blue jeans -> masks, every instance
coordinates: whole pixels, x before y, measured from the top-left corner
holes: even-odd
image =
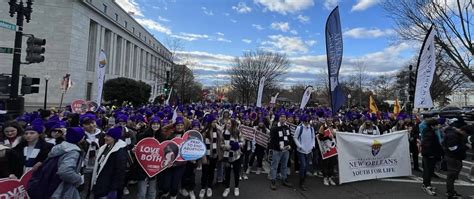
[[[282,178],[282,180],[286,180],[287,174],[287,168],[289,156],[289,152],[288,150],[284,151],[280,151],[272,150],[272,154],[271,171],[270,170],[272,180],[276,180],[277,175],[277,171],[279,164],[280,166],[280,174]]]
[[[299,174],[300,178],[304,178],[309,167],[309,163],[311,155],[311,153],[307,154],[301,153],[302,152],[297,152],[300,166],[299,169]]]
[[[140,199],[155,199],[156,197],[157,191],[157,187],[156,183],[157,181],[156,177],[154,178],[149,178],[145,180],[142,180],[138,181],[138,191],[137,198]]]

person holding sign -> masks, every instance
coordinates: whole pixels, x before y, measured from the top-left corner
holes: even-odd
[[[143,199],[147,198],[149,199],[154,198],[152,199],[156,198],[157,190],[157,177],[155,176],[151,178],[149,178],[143,169],[140,165],[137,165],[136,168],[137,169],[138,189],[137,198],[139,199]],[[162,138],[161,131],[161,122],[159,118],[158,117],[154,117],[150,119],[150,125],[147,130],[146,129],[144,133],[138,135],[137,139],[139,141],[145,138],[150,137],[154,138],[158,140],[165,140]]]
[[[294,142],[297,148],[297,153],[299,161],[299,185],[302,190],[306,192],[307,188],[305,185],[306,173],[308,169],[309,165],[310,158],[311,152],[315,146],[315,136],[313,127],[309,123],[309,117],[305,114],[301,116],[302,124],[298,126],[293,136]]]
[[[227,120],[225,123],[223,136],[221,138],[221,147],[223,151],[223,161],[225,169],[225,180],[224,184],[226,188],[225,189],[222,196],[227,197],[230,191],[230,187],[231,169],[234,174],[234,196],[238,197],[240,193],[239,190],[239,179],[241,167],[241,157],[242,153],[240,149],[244,144],[244,140],[240,133],[238,129],[238,124],[236,120],[232,119],[231,121]]]
[[[320,148],[326,148],[330,147],[334,148],[336,143],[335,142],[335,138],[334,134],[336,130],[334,126],[332,118],[327,118],[325,124],[320,127],[318,135],[318,138],[320,142],[319,145],[325,146]],[[335,186],[336,184],[334,180],[333,181],[334,175],[334,168],[337,164],[337,156],[334,156],[326,158],[323,157],[322,163],[321,165],[324,179],[323,180],[323,184],[327,186],[332,185],[330,186]],[[329,142],[331,146],[327,146],[328,144]]]
[[[94,166],[92,180],[92,184],[93,186],[92,191],[94,194],[95,198],[102,199],[114,199],[118,198],[122,191],[124,186],[126,171],[127,154],[126,149],[127,144],[121,140],[122,135],[124,130],[122,126],[118,126],[108,130],[105,137],[105,144],[99,148],[96,161]]]
[[[174,165],[163,171],[160,177],[159,181],[161,184],[160,188],[164,196],[168,196],[169,195],[171,199],[176,199],[179,189],[179,185],[185,170],[185,166],[186,162],[175,162]],[[177,116],[173,125],[174,125],[174,131],[168,136],[167,140],[171,140],[174,138],[181,138],[185,132],[184,123],[184,118],[180,116]]]
[[[255,152],[251,155],[249,163],[249,167],[251,167],[254,163],[255,157],[257,160],[257,167],[256,174],[258,175],[262,172],[263,168],[263,158],[265,153],[266,147],[263,146],[257,143],[255,145]],[[266,127],[265,122],[265,118],[263,117],[262,116],[259,120],[258,125],[254,127],[256,131],[259,131],[263,133],[268,135],[270,132],[271,131],[267,128]]]
[[[271,176],[271,189],[276,191],[276,185],[277,171],[279,164],[281,169],[280,171],[282,180],[284,186],[291,187],[292,185],[287,178],[287,168],[289,157],[289,151],[291,148],[289,140],[290,136],[290,130],[286,122],[286,114],[280,112],[277,117],[279,122],[271,129],[270,134],[271,139],[270,140],[270,147],[272,155],[271,170],[270,172]]]

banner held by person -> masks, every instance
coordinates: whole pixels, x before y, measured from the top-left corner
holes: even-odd
[[[205,155],[206,151],[206,146],[202,140],[196,139],[188,139],[180,146],[180,150],[179,157],[186,161],[195,160],[197,160],[201,158]]]
[[[313,91],[313,87],[311,86],[307,86],[304,93],[303,94],[302,100],[300,105],[300,109],[304,109],[306,105],[310,99],[311,98],[311,94]]]
[[[107,62],[106,54],[105,54],[104,50],[100,50],[97,62],[97,96],[96,101],[99,107],[101,104],[102,98],[103,88],[105,77],[105,73]]]
[[[135,155],[140,165],[150,178],[152,177],[169,167],[172,166],[179,154],[179,146],[175,142],[167,140],[161,143],[154,138],[144,138],[138,142],[135,148]]]
[[[242,125],[239,126],[239,131],[240,131],[242,135],[245,140],[249,140],[250,141],[254,139],[255,135],[255,129],[251,127]]]
[[[276,93],[276,95],[272,97],[271,98],[270,104],[275,104],[278,96],[279,94],[280,93]]]
[[[262,103],[262,98],[264,86],[265,80],[265,76],[264,76],[260,79],[259,83],[258,94],[257,98],[256,107],[262,107],[261,101]]]
[[[409,150],[408,135],[407,131],[405,130],[382,135],[366,135],[350,133],[340,132],[337,133],[337,144],[339,167],[339,177],[340,183],[345,183],[364,180],[384,178],[406,176],[412,176]]]
[[[255,131],[255,137],[256,143],[265,148],[267,148],[268,143],[270,139],[270,135],[261,131]]]
[[[320,141],[319,136],[316,136],[320,150],[320,152],[323,160],[324,159],[325,159],[338,155],[338,152],[336,146],[336,140],[332,137],[328,139],[321,140]],[[328,138],[331,133],[329,129],[324,131],[324,136]]]
[[[333,116],[345,103],[345,95],[340,85],[338,80],[339,76],[339,72],[342,60],[343,54],[343,43],[340,18],[338,8],[337,6],[331,13],[328,18],[326,24],[326,31],[325,29],[326,37],[326,46],[328,69],[329,84],[330,94],[330,99]]]
[[[436,31],[433,31],[434,26],[432,25],[430,28],[422,46],[420,54],[418,60],[416,75],[416,80],[414,102],[414,108],[433,108],[433,103],[430,91],[431,86],[436,68],[436,61],[435,37]]]
[[[0,178],[0,199],[28,199],[29,197],[27,192],[28,184],[28,183],[32,176],[33,170],[30,170],[21,177],[21,179]]]
[[[203,143],[203,139],[202,135],[199,131],[195,130],[189,130],[184,133],[182,137],[176,137],[171,140],[176,143],[179,146],[180,150],[180,154],[176,159],[176,161],[180,161],[178,162],[190,160],[196,160],[192,158],[194,158],[200,150],[198,145],[196,142],[191,142],[187,145],[192,145],[196,147],[196,152],[190,151],[192,149],[188,146],[185,150],[185,152],[182,151],[184,143],[185,143],[190,140],[194,139],[200,141],[203,145],[200,146],[204,146],[204,152],[205,150],[205,144]],[[185,154],[185,157],[181,156],[181,154]],[[201,157],[204,155],[202,153]]]

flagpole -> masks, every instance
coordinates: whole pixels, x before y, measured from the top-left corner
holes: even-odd
[[[61,110],[63,102],[63,98],[65,93],[64,90],[61,95],[60,105],[59,106],[59,110]]]

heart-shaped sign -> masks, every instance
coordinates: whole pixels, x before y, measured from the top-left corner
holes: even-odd
[[[11,199],[9,198],[22,199],[28,199],[27,188],[28,182],[32,176],[33,171],[31,170],[24,174],[20,180],[16,179],[8,179],[4,178],[0,179],[0,198],[4,198]]]
[[[172,166],[178,156],[179,152],[179,146],[175,142],[171,141],[165,141],[161,143],[154,138],[145,138],[137,143],[135,150],[135,155],[141,167],[142,167],[149,177],[153,177],[162,171],[171,166]]]
[[[171,140],[173,141],[180,146],[180,151],[183,144],[184,143],[188,140],[191,139],[197,139],[203,142],[203,138],[201,133],[199,131],[195,130],[189,130],[184,133],[182,137],[176,137]],[[181,155],[175,160],[180,162],[184,161],[188,161],[182,158]]]

